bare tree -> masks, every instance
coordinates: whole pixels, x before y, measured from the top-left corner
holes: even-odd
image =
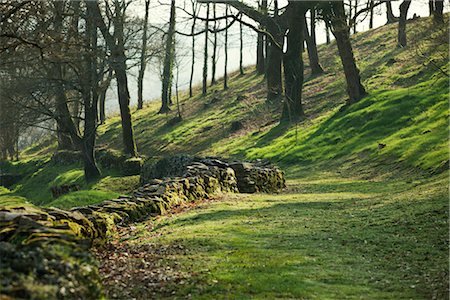
[[[225,59],[224,64],[224,77],[223,88],[224,90],[228,89],[228,76],[227,72],[228,62],[228,18],[226,18],[225,21],[225,30],[224,49],[224,54]],[[225,15],[228,15],[228,5],[226,5],[225,11]]]
[[[175,13],[176,8],[175,5],[175,0],[171,0],[170,18],[169,23],[169,27],[166,38],[165,55],[163,70],[162,87],[162,104],[159,113],[165,113],[170,110],[169,103],[170,105],[171,92],[173,76],[173,69],[175,50],[175,22],[176,24]]]
[[[208,42],[209,22],[209,9],[210,11],[209,3],[206,4],[206,8],[207,12],[206,11],[205,31],[204,52],[204,54],[203,73],[202,94],[202,95],[206,95],[207,91],[207,82],[208,62]]]
[[[150,1],[151,0],[145,0],[145,14],[143,24],[142,46],[141,49],[140,61],[138,75],[138,104],[137,108],[142,110],[143,106],[143,82],[146,66],[146,55],[147,43],[148,21]]]
[[[192,51],[191,56],[191,68],[189,84],[189,97],[193,97],[193,80],[194,76],[195,58],[195,36],[194,34],[198,11],[198,5],[196,1],[195,0],[191,0],[192,10],[192,14],[193,20],[191,28],[192,41],[191,50]]]
[[[114,70],[117,86],[121,118],[122,128],[122,134],[124,146],[124,152],[131,156],[137,156],[137,151],[134,136],[130,110],[129,106],[130,102],[130,96],[128,87],[127,68],[126,62],[127,58],[125,54],[124,23],[125,11],[129,3],[119,0],[114,0],[114,14],[113,18],[114,30],[114,35],[110,33],[102,16],[97,0],[94,0],[91,8],[95,17],[98,28],[99,28],[106,43],[111,52],[111,66]]]
[[[339,55],[342,63],[347,84],[347,93],[349,97],[347,103],[350,104],[357,102],[367,94],[361,82],[359,70],[357,67],[350,40],[350,29],[348,24],[343,1],[330,1],[321,5],[323,17],[334,34],[338,48]]]
[[[405,0],[401,3],[400,8],[400,14],[398,30],[398,40],[397,42],[399,47],[405,47],[407,46],[406,25],[407,17],[407,13],[411,3],[411,0]]]
[[[216,17],[217,19],[216,12],[216,5],[214,2],[213,7],[213,20],[214,18],[213,25],[213,32],[214,30],[213,37],[211,63],[211,86],[215,84],[216,84],[216,79],[215,77],[216,73],[217,53],[217,34],[216,30],[217,28]]]

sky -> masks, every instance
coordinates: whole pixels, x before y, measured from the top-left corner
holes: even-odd
[[[191,38],[178,35],[176,48],[181,57],[181,61],[179,73],[179,90],[188,89],[191,62],[190,51]],[[158,68],[151,63],[147,67],[144,79],[143,97],[145,101],[153,101],[159,99],[161,94],[161,83]],[[228,73],[235,71],[239,69],[239,25],[237,21],[229,30],[228,64]],[[170,0],[151,0],[149,18],[149,22],[153,24],[165,24],[169,20]],[[244,65],[254,65],[256,61],[256,35],[251,29],[244,26],[244,46],[243,57]],[[200,84],[202,79],[204,36],[200,34],[196,39],[196,60],[194,72],[194,85]],[[411,18],[414,14],[423,17],[429,16],[428,0],[413,0],[407,18]],[[224,73],[224,32],[218,36],[218,46],[216,79],[222,77]],[[117,88],[113,81],[107,93],[107,108],[109,113],[118,111]],[[137,68],[130,69],[129,85],[132,107],[137,104]],[[180,9],[177,9],[177,30],[188,33],[190,29],[189,16]],[[374,26],[375,28],[386,24],[385,4],[375,9]],[[135,0],[129,11],[130,15],[144,17],[144,0]],[[316,25],[317,44],[325,43],[326,39],[323,21]],[[357,32],[368,30],[369,22],[368,18],[364,20],[360,20],[357,24]],[[398,17],[400,1],[392,1],[393,13]],[[217,17],[224,14],[224,4],[216,4]],[[182,6],[186,1],[186,10],[191,10],[190,1],[177,0],[177,6]],[[204,24],[198,21],[199,26],[197,30],[202,30]],[[256,6],[257,1],[247,1],[248,4]],[[209,55],[212,55],[212,46],[210,42],[209,47]],[[280,0],[280,7],[284,6],[285,0]],[[208,62],[211,69],[211,57]],[[446,4],[445,11],[450,10]],[[210,68],[208,77],[210,79],[211,70]],[[205,14],[202,10],[199,14]]]

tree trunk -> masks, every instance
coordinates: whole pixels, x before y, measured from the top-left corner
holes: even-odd
[[[317,47],[311,35],[310,35],[308,31],[307,20],[303,16],[302,21],[303,19],[302,30],[303,28],[304,32],[302,35],[302,43],[303,45],[303,40],[306,40],[307,46],[308,56],[311,70],[311,74],[314,75],[322,74],[324,72],[319,62]],[[303,53],[303,48],[302,51]]]
[[[265,56],[267,56],[267,52],[266,55],[264,54],[265,46],[264,34],[262,33],[258,33],[257,36],[257,61],[256,65],[257,73],[260,74],[264,74],[266,66],[265,65]],[[267,14],[267,2],[266,0],[262,0],[260,5],[259,3],[259,9],[265,14]]]
[[[173,76],[173,68],[175,47],[174,43],[175,27],[175,0],[171,0],[171,8],[170,13],[169,28],[168,33],[166,39],[166,43],[164,65],[163,69],[162,92],[162,105],[158,113],[166,113],[170,110],[169,106],[171,97],[171,93]]]
[[[401,47],[406,47],[407,45],[406,24],[407,18],[407,14],[411,1],[409,0],[405,0],[401,3],[400,8],[400,14],[398,30],[398,46]]]
[[[330,31],[328,25],[327,21],[326,23],[325,21],[325,29],[326,39],[326,43],[328,46],[331,42],[330,35]]]
[[[354,15],[355,17],[357,13],[358,1],[359,0],[354,0]],[[356,17],[353,23],[353,33],[355,34],[357,33],[356,24],[357,24]]]
[[[257,36],[257,60],[256,65],[257,73],[260,74],[264,74],[265,68],[264,49],[264,42],[263,35],[262,33],[258,33]]]
[[[124,47],[124,42],[123,23],[118,21],[120,12],[116,12],[116,18],[114,28],[117,39],[110,34],[101,14],[97,1],[89,1],[86,3],[93,3],[92,9],[97,25],[101,31],[108,47],[111,51],[111,66],[114,70],[116,77],[121,118],[123,140],[125,153],[133,157],[137,155],[136,147],[134,139],[130,109],[129,107],[130,99],[126,70],[126,59]]]
[[[393,13],[391,1],[387,1],[386,4],[387,23],[388,24],[394,23],[398,20],[394,15]]]
[[[243,26],[241,22],[240,21],[239,27],[240,45],[240,50],[239,55],[240,59],[239,60],[239,65],[240,75],[244,75],[243,58]],[[242,19],[242,14],[240,17],[241,21]]]
[[[357,68],[353,52],[350,40],[349,28],[346,22],[344,6],[343,1],[337,1],[332,3],[336,16],[331,18],[331,22],[338,49],[347,83],[347,91],[349,98],[346,103],[350,104],[355,103],[361,99],[367,94],[361,82],[359,70]]]
[[[208,39],[209,21],[208,23],[209,15],[209,3],[206,3],[207,11],[206,15],[205,28],[205,32],[204,51],[204,55],[203,74],[202,95],[206,95],[207,91],[207,85],[208,61]]]
[[[228,78],[227,74],[228,60],[228,19],[225,19],[225,24],[226,28],[225,32],[224,49],[224,54],[225,58],[224,65],[224,79],[223,88],[224,90],[228,89]],[[226,15],[228,15],[228,5],[226,5],[225,14]]]
[[[282,60],[282,52],[280,48],[272,42],[270,42],[268,55],[266,72],[267,90],[267,99],[269,102],[273,102],[279,99],[282,95],[282,74],[281,70]],[[281,44],[282,44],[282,41],[277,41]]]
[[[443,24],[444,22],[443,11],[444,5],[443,0],[434,0],[433,20],[435,23],[436,24]]]
[[[284,39],[284,33],[279,32],[279,28],[270,28],[270,32],[278,44],[277,46],[273,41],[269,42],[267,57],[266,75],[267,91],[267,101],[270,103],[275,102],[281,98],[283,94],[282,73],[282,50]],[[278,0],[274,0],[274,18],[277,18],[279,13],[278,4]]]
[[[192,42],[191,51],[191,68],[189,84],[189,98],[193,97],[193,81],[194,77],[195,57],[195,34],[194,36],[196,22],[197,16],[196,18],[197,8],[197,2],[192,1],[192,5],[193,21],[191,28]]]
[[[369,25],[369,29],[373,29],[374,12],[374,0],[370,0],[369,6],[370,4],[370,10]]]
[[[143,81],[145,72],[146,64],[146,54],[147,42],[148,20],[149,10],[150,0],[145,0],[145,14],[144,21],[143,34],[141,51],[140,62],[140,66],[138,76],[138,104],[137,109],[142,109],[143,107]]]
[[[211,59],[211,64],[212,62],[211,69],[211,86],[215,84],[216,84],[216,77],[215,79],[216,71],[217,51],[217,32],[215,32],[217,28],[216,23],[216,21],[214,21],[213,26],[214,31],[213,42],[213,51]],[[213,18],[216,19],[216,5],[214,2],[213,7]]]
[[[99,93],[99,116],[100,124],[104,124],[106,119],[106,97],[107,91],[110,85],[113,75],[113,70],[110,68],[106,76],[106,79],[101,83]]]
[[[311,8],[310,11],[310,19],[311,17],[310,24],[311,31],[310,34],[313,42],[317,47],[316,30],[316,13],[315,8]]]
[[[288,17],[289,31],[287,35],[287,50],[283,57],[285,84],[285,98],[282,115],[282,120],[296,121],[303,117],[304,113],[301,100],[304,75],[303,72],[303,61],[302,57],[303,49],[303,42],[305,31],[304,27],[306,24],[305,11],[296,7],[298,2],[293,2],[291,1],[289,5],[296,5],[290,9],[293,9]]]
[[[434,4],[434,0],[430,0],[428,1],[429,9],[429,15],[432,16],[434,15],[434,11],[435,9]]]

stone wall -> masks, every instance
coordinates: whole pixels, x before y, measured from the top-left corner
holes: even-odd
[[[1,254],[0,289],[4,294],[17,298],[51,299],[74,298],[93,299],[101,296],[97,271],[87,250],[92,243],[101,243],[110,235],[114,234],[117,225],[137,221],[166,212],[170,208],[185,202],[208,198],[218,193],[227,192],[276,192],[284,187],[284,173],[274,166],[260,161],[250,162],[232,162],[211,158],[178,158],[166,159],[162,162],[153,162],[151,167],[143,165],[142,186],[130,195],[84,207],[76,207],[68,211],[52,208],[32,208],[28,207],[0,208],[0,248]],[[32,287],[45,287],[37,293]],[[156,173],[160,178],[154,178]]]

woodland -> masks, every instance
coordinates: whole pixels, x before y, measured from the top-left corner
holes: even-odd
[[[0,299],[434,299],[449,299],[449,2],[441,0],[348,0],[338,1],[256,0],[3,0],[0,9]]]

